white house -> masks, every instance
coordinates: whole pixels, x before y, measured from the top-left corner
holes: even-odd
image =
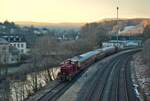
[[[135,46],[141,46],[142,45],[142,41],[140,40],[117,40],[119,41],[115,40],[111,40],[107,42],[103,42],[102,45],[104,47],[117,46],[119,46],[121,48]]]
[[[4,35],[6,34],[0,36],[2,38],[3,38],[10,43],[10,46],[12,46],[16,47],[19,51],[20,54],[27,54],[27,44],[24,37],[19,35],[12,35],[14,34],[10,35]]]

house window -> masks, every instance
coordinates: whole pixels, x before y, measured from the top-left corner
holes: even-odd
[[[24,44],[21,44],[22,49],[24,46]]]
[[[21,41],[21,38],[19,38],[19,41]]]
[[[4,59],[4,63],[6,64],[7,63],[7,59],[5,57]]]
[[[20,44],[18,42],[17,47],[20,48]]]
[[[11,60],[12,61],[14,61],[13,57]]]
[[[14,41],[16,41],[16,38],[14,38]]]
[[[8,36],[8,40],[10,43],[10,38]]]
[[[24,51],[25,50],[21,49],[21,53],[24,53]]]

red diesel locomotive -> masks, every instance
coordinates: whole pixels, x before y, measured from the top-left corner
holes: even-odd
[[[87,67],[91,64],[105,57],[106,56],[107,56],[116,52],[117,52],[117,48],[113,46],[111,47],[110,47],[99,49],[92,51],[86,53],[78,56],[76,56],[70,59],[65,60],[60,66],[60,73],[59,71],[58,76],[61,80],[62,81],[69,81],[79,72],[83,69]]]

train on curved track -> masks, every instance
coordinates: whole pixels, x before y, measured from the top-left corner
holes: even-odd
[[[88,52],[78,56],[76,56],[72,58],[66,60],[62,63],[60,65],[60,72],[58,74],[58,78],[62,81],[68,81],[72,80],[72,78],[82,70],[86,68],[90,65],[99,60],[105,57],[115,53],[118,52],[118,48],[114,46],[110,46],[112,47],[100,48],[102,49],[97,49],[93,51]]]

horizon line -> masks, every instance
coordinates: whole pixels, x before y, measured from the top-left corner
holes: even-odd
[[[12,21],[7,19],[2,21],[0,21],[1,22],[10,21],[8,22],[20,23],[18,22],[22,23],[20,22],[24,23],[22,22],[27,23],[27,22],[34,23],[51,23],[55,24],[68,23],[90,23],[103,21],[110,20],[115,20],[118,18],[101,18],[103,19],[92,21],[88,21],[84,22],[80,21],[82,22],[77,21],[79,22],[74,21],[76,22],[72,21],[66,21],[62,22],[64,21],[60,22],[62,21],[59,22],[55,21],[57,22],[53,21],[55,22],[51,21],[41,21],[27,20],[20,20]],[[132,19],[130,20],[135,19],[150,19],[150,17],[127,17],[125,18],[119,18],[119,20],[125,20],[130,19],[128,20]]]

